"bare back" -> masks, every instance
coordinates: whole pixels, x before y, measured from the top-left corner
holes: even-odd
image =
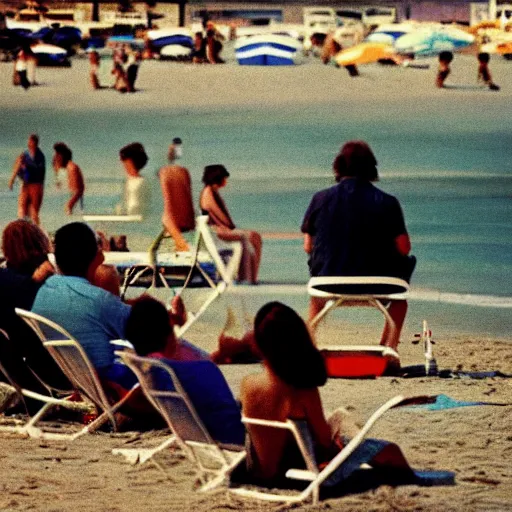
[[[192,192],[190,174],[186,168],[176,165],[171,165],[160,168],[159,175],[164,204],[163,222],[166,227],[171,220],[181,232],[194,229],[195,225],[195,216],[192,199]]]

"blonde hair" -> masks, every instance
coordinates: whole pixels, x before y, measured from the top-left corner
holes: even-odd
[[[20,219],[10,222],[5,228],[2,235],[2,251],[7,262],[7,266],[22,273],[31,275],[36,268],[45,260],[51,249],[51,244],[46,234],[35,224],[26,220]]]

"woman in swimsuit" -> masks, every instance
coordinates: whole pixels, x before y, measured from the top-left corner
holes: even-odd
[[[263,372],[245,377],[242,382],[240,398],[242,405],[243,416],[283,422],[288,419],[303,420],[310,431],[315,447],[317,462],[328,462],[344,446],[345,436],[351,439],[359,430],[344,408],[337,409],[327,420],[324,413],[318,387],[324,385],[327,379],[325,364],[322,355],[316,347],[305,323],[293,309],[279,302],[270,302],[261,308],[256,317],[254,333],[256,347],[263,358]],[[271,482],[282,481],[287,469],[296,466],[298,454],[288,432],[283,429],[270,429],[264,426],[249,425],[247,429],[250,442],[248,469],[252,477],[262,481]],[[371,465],[389,464],[399,468],[409,468],[399,448],[393,442],[388,444],[370,461]]]
[[[259,267],[261,259],[262,245],[262,239],[260,234],[254,231],[237,229],[221,196],[219,190],[227,184],[229,173],[223,165],[215,165],[205,166],[203,177],[204,187],[200,196],[200,206],[202,213],[209,216],[209,222],[219,238],[225,241],[238,241],[242,243],[242,256],[238,276],[239,281],[247,281],[253,284],[257,284]]]

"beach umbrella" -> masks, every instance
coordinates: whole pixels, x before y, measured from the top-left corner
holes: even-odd
[[[404,54],[413,54],[417,56],[433,56],[445,51],[457,51],[471,45],[475,40],[474,36],[462,30],[452,27],[437,27],[435,28],[429,28],[419,29],[411,33],[400,36],[395,42],[394,46],[397,53]]]
[[[357,65],[371,63],[383,60],[394,60],[395,55],[395,51],[392,45],[386,43],[374,42],[364,42],[350,48],[340,51],[334,56],[334,60],[337,66]]]

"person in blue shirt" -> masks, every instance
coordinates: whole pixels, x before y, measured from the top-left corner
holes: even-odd
[[[411,245],[400,204],[395,197],[380,190],[371,183],[378,180],[377,161],[368,144],[363,141],[348,141],[332,163],[337,185],[315,193],[306,212],[301,228],[304,235],[304,250],[309,256],[309,267],[311,276],[382,276],[397,277],[409,281],[415,266],[416,258],[409,255]],[[385,328],[381,342],[396,350],[400,333],[407,311],[407,301],[397,300],[390,303],[389,312],[397,326],[396,340],[387,341],[388,334]],[[326,300],[311,298],[309,318],[313,319],[322,308]]]
[[[18,200],[18,217],[23,218],[30,217],[35,224],[39,225],[40,221],[39,214],[43,200],[46,165],[45,157],[39,147],[39,137],[35,134],[31,134],[28,139],[28,149],[18,156],[14,165],[12,175],[9,181],[9,189],[12,191],[16,177],[20,178],[22,184]]]

